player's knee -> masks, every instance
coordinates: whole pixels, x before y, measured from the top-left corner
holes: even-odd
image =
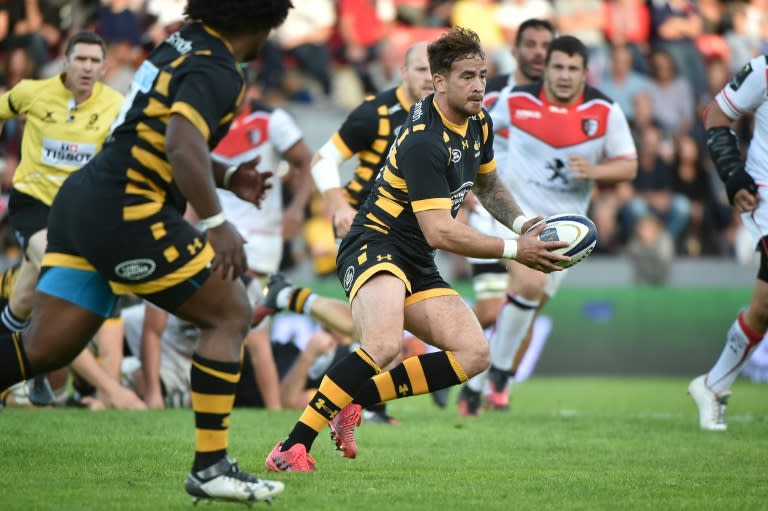
[[[464,357],[465,360],[462,366],[466,375],[470,378],[479,373],[487,369],[490,365],[490,353],[487,343],[476,343],[471,350],[466,353]]]

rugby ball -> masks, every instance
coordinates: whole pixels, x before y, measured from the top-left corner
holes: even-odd
[[[597,242],[597,230],[595,225],[588,217],[577,214],[558,214],[547,218],[531,227],[528,231],[532,230],[543,222],[547,225],[539,234],[539,238],[543,241],[567,241],[569,246],[553,250],[553,252],[571,257],[570,261],[557,264],[565,268],[573,266],[587,257],[593,250]]]

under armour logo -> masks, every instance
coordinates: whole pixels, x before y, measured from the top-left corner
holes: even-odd
[[[377,260],[377,262],[386,261],[392,261],[392,256],[391,254],[387,254],[385,255],[378,255],[376,256]]]
[[[556,179],[561,179],[563,183],[568,184],[570,180],[569,179],[567,172],[565,172],[565,163],[561,159],[557,158],[552,162],[547,163],[546,168],[553,173],[548,177],[549,181],[553,181]]]
[[[53,119],[53,111],[46,111],[46,113],[42,120],[42,122],[53,123],[57,122]]]

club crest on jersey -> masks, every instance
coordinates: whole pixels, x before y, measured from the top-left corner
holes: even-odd
[[[592,118],[582,119],[582,129],[585,134],[589,137],[594,136],[597,132],[599,127],[599,123],[597,119]]]
[[[344,273],[343,284],[345,291],[349,292],[352,286],[354,280],[355,270],[353,266],[349,266]]]

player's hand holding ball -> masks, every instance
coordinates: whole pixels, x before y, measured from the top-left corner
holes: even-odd
[[[531,227],[529,233],[536,233],[537,237],[543,241],[557,241],[566,243],[559,248],[553,249],[553,253],[561,254],[570,258],[566,261],[556,263],[563,268],[568,268],[585,259],[593,250],[597,242],[597,230],[595,225],[588,217],[578,214],[560,214],[543,219]]]
[[[546,273],[562,270],[570,258],[555,251],[564,249],[569,244],[565,241],[544,239],[540,237],[541,232],[545,229],[546,225],[543,217],[536,217],[525,222],[522,227],[522,233],[517,241],[505,240],[505,248],[504,257],[512,258],[522,264]],[[512,254],[509,250],[509,246],[515,246]]]

